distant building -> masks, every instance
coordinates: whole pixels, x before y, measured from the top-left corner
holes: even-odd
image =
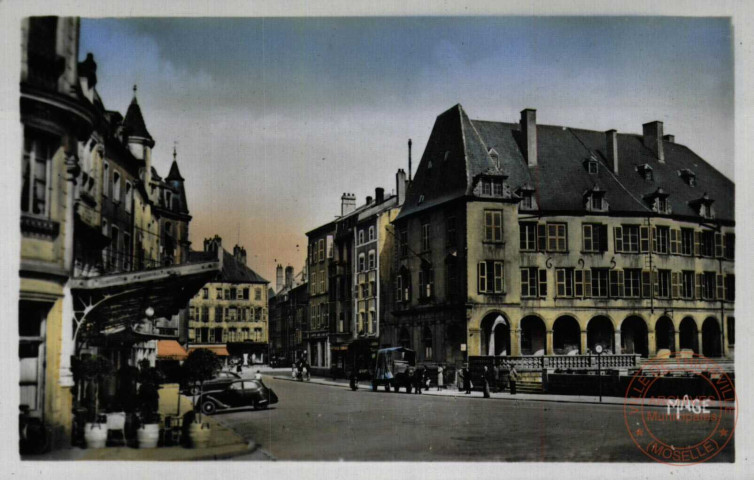
[[[205,284],[191,300],[189,306],[189,329],[188,334],[191,347],[205,346],[222,355],[235,355],[236,351],[254,355],[257,361],[261,361],[267,356],[268,342],[268,281],[263,278],[247,266],[247,256],[245,248],[235,245],[233,255],[223,249],[222,239],[218,236],[204,240],[204,252],[192,252],[191,257],[196,258],[211,257],[222,251],[223,258],[222,268],[219,274],[211,281]]]
[[[294,362],[300,358],[306,348],[303,343],[302,331],[307,330],[308,316],[308,286],[305,269],[295,276],[293,267],[288,266],[285,270],[285,279],[283,285],[279,291],[269,298],[269,307],[270,355]],[[278,271],[282,272],[283,266],[278,264]]]
[[[735,246],[734,183],[663,130],[662,121],[643,124],[643,134],[619,134],[537,124],[535,110],[523,110],[519,124],[471,120],[459,104],[438,116],[401,212],[393,222],[400,238],[392,284],[396,293],[388,320],[382,330],[384,342],[403,344],[418,351],[418,360],[462,363],[467,355],[524,356],[587,354],[600,344],[607,352],[639,354],[648,357],[684,349],[712,357],[733,356],[735,337],[734,303],[735,295],[734,255]]]

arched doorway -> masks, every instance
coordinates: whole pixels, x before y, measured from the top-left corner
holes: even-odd
[[[712,317],[708,317],[704,322],[702,326],[702,354],[707,357],[720,357],[722,354],[721,349],[720,328],[717,320]]]
[[[646,323],[640,317],[632,316],[624,320],[621,326],[622,352],[628,354],[639,354],[644,357],[648,357],[648,336]]]
[[[494,313],[485,317],[481,324],[482,336],[481,352],[483,355],[498,356],[510,355],[510,327],[508,322],[500,313]]]
[[[698,344],[698,331],[696,323],[692,317],[686,317],[680,322],[679,333],[680,350],[689,349],[698,354],[699,353]]]
[[[614,346],[614,330],[613,325],[609,318],[602,316],[598,316],[591,319],[587,326],[587,347],[594,353],[596,345],[601,345],[605,353],[612,353],[615,351]]]
[[[522,319],[521,324],[521,355],[533,355],[540,356],[545,354],[546,330],[544,322],[539,318],[535,316],[527,316]]]
[[[580,353],[580,334],[581,330],[579,324],[573,317],[567,316],[561,316],[553,323],[553,349],[555,354],[560,355],[572,355]]]
[[[655,335],[656,351],[658,352],[664,349],[674,352],[675,350],[675,331],[671,320],[667,317],[664,316],[657,320],[655,327]]]
[[[408,330],[406,327],[402,327],[400,331],[399,337],[398,341],[399,345],[405,348],[410,348],[411,346],[410,335]]]

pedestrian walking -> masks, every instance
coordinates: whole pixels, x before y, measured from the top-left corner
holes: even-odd
[[[465,391],[465,394],[471,394],[471,379],[469,370],[467,366],[463,366],[462,373],[463,387]]]
[[[422,383],[424,374],[423,369],[420,367],[415,370],[413,381],[414,379],[414,393],[417,394],[421,394],[422,392]]]
[[[239,372],[239,375],[242,371],[242,360],[239,360],[237,363],[236,368],[238,374]]]
[[[441,363],[439,366],[438,364],[437,383],[437,390],[439,391],[444,388],[444,383],[443,368]]]
[[[510,385],[511,395],[515,395],[516,393],[516,383],[519,377],[519,375],[514,364],[513,366],[512,364],[509,375],[510,381]]]
[[[484,398],[490,398],[490,372],[488,367],[484,365],[484,368],[482,376],[483,388],[483,392]]]
[[[294,362],[291,366],[291,377],[294,379],[296,379],[296,365]]]

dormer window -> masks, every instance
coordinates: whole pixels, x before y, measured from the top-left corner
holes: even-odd
[[[585,168],[589,174],[597,174],[598,172],[598,162],[596,158],[592,155],[591,157],[586,159],[583,163]]]
[[[715,218],[715,214],[713,206],[714,200],[710,198],[706,192],[705,192],[701,198],[689,202],[689,205],[694,208],[698,215],[704,218],[711,219]]]
[[[678,171],[678,175],[684,180],[686,184],[692,187],[696,187],[696,175],[692,170],[688,169],[683,169]]]
[[[645,181],[649,182],[653,182],[653,171],[652,167],[648,164],[644,164],[636,167],[636,171],[640,174]]]
[[[516,190],[515,194],[521,198],[519,205],[519,210],[536,210],[538,207],[535,196],[535,190],[532,186],[527,183]]]
[[[605,199],[606,192],[596,185],[592,189],[588,190],[584,193],[585,207],[587,211],[594,212],[606,212],[608,209],[608,204]]]
[[[669,194],[664,191],[660,186],[656,191],[644,197],[649,204],[654,212],[661,214],[671,214],[672,210],[668,201]]]

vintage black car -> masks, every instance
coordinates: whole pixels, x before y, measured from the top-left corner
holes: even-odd
[[[241,376],[233,372],[224,370],[217,373],[217,375],[212,379],[204,382],[204,391],[215,390],[220,386],[224,386],[234,381],[242,378]],[[193,384],[182,386],[182,393],[193,396],[200,394],[200,385],[198,382]]]
[[[278,398],[272,389],[266,387],[261,380],[245,379],[234,381],[230,383],[213,387],[209,390],[206,390],[206,383],[204,393],[198,403],[203,414],[213,414],[219,410],[238,409],[252,407],[255,409],[264,409],[273,404],[278,403]]]

